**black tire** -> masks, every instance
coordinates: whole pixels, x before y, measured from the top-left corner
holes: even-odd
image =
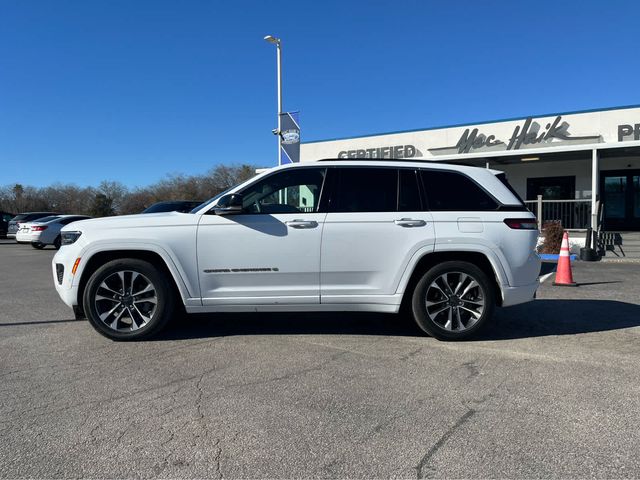
[[[81,305],[76,305],[72,307],[74,315],[75,320],[86,320],[86,316]]]
[[[174,315],[175,296],[171,281],[162,270],[150,263],[139,259],[124,258],[111,261],[98,268],[91,276],[84,291],[82,309],[88,320],[99,333],[112,340],[121,341],[139,340],[149,338],[161,331]],[[141,279],[152,285],[156,303],[152,310],[143,312],[147,314],[148,321],[133,304],[136,297],[130,294],[139,287],[133,285]],[[101,320],[100,315],[111,309],[111,305],[118,307],[113,315],[105,317],[105,321]],[[115,286],[120,278],[118,271],[123,273],[124,290]],[[112,296],[114,300],[96,299],[97,295],[101,297]],[[113,288],[112,293],[101,286],[103,283]],[[144,302],[139,308],[148,307],[154,304]],[[127,298],[114,294],[123,291]],[[115,319],[115,327],[107,325]],[[127,278],[131,286],[127,288]],[[137,329],[132,329],[134,321]],[[120,321],[116,318],[121,313]],[[134,273],[138,275],[134,281]],[[114,299],[119,296],[119,300]]]
[[[56,250],[60,249],[61,245],[61,236],[59,236],[55,238],[53,245]]]
[[[465,340],[478,333],[492,317],[495,307],[495,288],[493,283],[481,269],[472,263],[460,261],[448,261],[435,266],[428,270],[417,283],[412,296],[412,311],[414,319],[420,328],[429,335],[440,340]],[[462,299],[462,294],[472,284],[470,278],[476,282],[478,287],[472,285]],[[446,273],[449,284],[445,286],[443,277]],[[457,292],[456,285],[461,285]],[[437,286],[432,286],[435,281]],[[427,302],[432,304],[427,307]],[[482,302],[482,308],[478,307]]]
[[[45,245],[39,242],[32,242],[31,245],[34,248],[40,250],[44,248],[45,246]]]

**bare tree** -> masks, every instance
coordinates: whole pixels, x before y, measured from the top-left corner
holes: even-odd
[[[36,188],[19,184],[15,184],[0,188],[0,206],[4,211],[17,212],[39,210],[45,210],[49,207],[46,202],[41,196]]]
[[[102,193],[96,193],[89,210],[89,214],[96,217],[101,217],[114,215],[114,211],[112,206],[113,200]]]
[[[121,204],[128,193],[128,189],[125,185],[120,182],[107,180],[103,180],[97,187],[97,191],[101,193],[111,200],[113,208],[115,212],[119,212],[121,208]]]
[[[152,194],[146,189],[136,189],[138,190],[131,191],[124,197],[120,206],[119,214],[125,214],[123,215],[140,213],[145,209],[154,203],[155,203]]]
[[[256,175],[257,166],[243,164],[231,166],[220,165],[210,170],[205,176],[202,181],[204,190],[208,193],[207,197],[211,197],[240,183]]]
[[[39,189],[39,196],[46,205],[48,210],[63,213],[70,213],[87,214],[91,203],[96,193],[94,189],[90,187],[83,188],[70,184],[55,184],[51,186]]]
[[[0,209],[16,213],[28,211],[47,210],[64,213],[104,215],[111,214],[129,214],[138,213],[156,202],[170,200],[189,200],[204,201],[225,190],[254,176],[256,169],[254,165],[217,165],[204,175],[195,175],[173,174],[150,186],[130,190],[120,182],[108,180],[102,181],[97,188],[58,183],[47,187],[37,188],[17,184],[0,187]]]

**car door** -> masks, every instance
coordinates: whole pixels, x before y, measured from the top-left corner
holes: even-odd
[[[396,291],[403,273],[411,258],[419,251],[433,251],[435,239],[431,214],[424,209],[416,169],[404,168],[364,167],[336,167],[331,176],[331,198],[323,232],[321,255],[321,303],[397,303]]]
[[[237,192],[243,195],[243,213],[226,215],[203,214],[199,223],[197,237],[198,269],[204,306],[236,305],[319,304],[320,244],[326,211],[321,197],[327,169],[316,167],[295,167],[279,171],[265,177]]]

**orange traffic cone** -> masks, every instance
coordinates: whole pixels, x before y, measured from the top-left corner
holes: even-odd
[[[573,280],[570,262],[569,241],[568,233],[565,231],[564,233],[560,251],[555,280],[553,283],[554,286],[570,286],[574,287],[578,285]]]

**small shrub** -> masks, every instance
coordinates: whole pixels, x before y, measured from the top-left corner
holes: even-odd
[[[550,254],[559,254],[564,231],[560,221],[551,221],[544,224],[543,227],[544,240],[542,246],[541,253]]]

